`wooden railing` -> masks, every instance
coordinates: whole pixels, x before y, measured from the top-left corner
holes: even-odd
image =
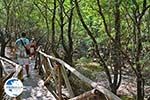
[[[4,92],[4,87],[3,89],[4,84],[6,81],[8,79],[12,77],[16,78],[16,76],[17,78],[20,73],[22,69],[22,66],[19,65],[15,63],[15,62],[8,59],[4,58],[0,56],[0,66],[2,70],[0,74],[1,74],[0,81],[0,100],[4,100],[2,99],[6,100],[4,99],[9,98]],[[8,73],[5,69],[6,65],[7,64],[5,63],[10,64],[16,69],[10,73]]]
[[[96,96],[97,97],[101,95],[105,96],[104,97],[104,99],[97,99],[100,100],[122,100],[117,96],[115,95],[107,89],[102,86],[99,85],[95,82],[91,80],[83,75],[78,71],[62,60],[46,54],[47,53],[42,52],[42,51],[39,47],[37,50],[39,57],[38,55],[39,65],[39,74],[42,75],[45,80],[45,84],[57,100],[63,100],[64,97],[63,92],[62,86],[65,85],[67,88],[69,95],[69,97],[66,97],[70,100],[85,100],[92,96]],[[72,73],[82,81],[90,85],[93,89],[90,91],[84,93],[80,95],[75,97],[75,96],[72,89],[71,85],[67,76],[67,74],[66,70],[68,70]]]
[[[89,100],[121,100],[120,98],[115,95],[107,89],[99,85],[95,82],[86,77],[79,72],[68,64],[62,60],[46,54],[47,53],[42,52],[40,48],[38,48],[37,51],[37,59],[39,74],[43,77],[45,86],[49,89],[53,96],[58,100],[62,100],[65,98],[68,100]],[[22,69],[22,66],[19,65],[12,61],[2,57],[0,57],[0,65],[3,70],[3,72],[2,74],[6,77],[1,76],[0,83],[0,100],[6,100],[3,98],[7,98],[7,94],[6,96],[4,92],[3,86],[6,80],[12,77],[18,77]],[[72,73],[82,81],[90,85],[93,89],[82,94],[78,96],[75,96],[67,74],[67,72],[66,70],[70,71]],[[9,73],[6,71],[5,70],[6,63],[8,63],[12,65],[16,70],[10,73]],[[63,92],[63,87],[67,88],[69,95],[65,95],[64,90]],[[99,98],[97,99],[88,99],[93,97],[95,98]],[[102,98],[103,96],[103,99]]]

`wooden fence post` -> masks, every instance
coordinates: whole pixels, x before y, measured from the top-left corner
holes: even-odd
[[[42,59],[40,54],[39,57],[39,64],[38,62],[39,66],[38,68],[39,72],[39,75],[43,74],[42,73]]]
[[[3,67],[1,62],[0,64],[0,78],[4,77],[3,76]]]
[[[2,99],[3,87],[2,83],[3,73],[3,67],[1,62],[0,64],[0,100]]]
[[[62,64],[61,70],[65,83],[68,90],[71,98],[75,97],[74,96],[74,94],[71,86],[69,80],[65,69],[63,65]]]
[[[110,100],[121,100],[119,97],[114,94],[109,90],[102,86],[101,86],[97,83],[91,80],[83,75],[74,68],[72,67],[68,64],[62,60],[58,58],[56,58],[52,56],[48,55],[40,50],[38,52],[44,56],[49,58],[58,62],[62,65],[67,69],[70,71],[76,76],[84,82],[89,84],[90,85],[95,89],[102,93]],[[62,66],[61,68],[63,68]]]
[[[62,97],[62,83],[61,70],[60,66],[61,68],[61,66],[58,62],[57,64],[56,68],[57,66],[58,78],[58,92],[59,100],[63,100]]]
[[[50,59],[51,58],[47,58],[48,63],[51,70],[52,76],[55,82],[56,82],[56,78],[54,69],[52,65],[52,63]]]
[[[0,78],[0,100],[2,100],[3,87],[2,82],[2,78]]]

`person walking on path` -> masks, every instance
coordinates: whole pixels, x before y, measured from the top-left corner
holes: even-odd
[[[25,66],[25,68],[27,76],[27,77],[31,76],[29,74],[29,54],[27,52],[28,49],[30,49],[30,42],[28,38],[26,38],[26,33],[23,32],[21,35],[22,37],[16,40],[16,49],[17,63],[23,66]],[[22,81],[23,79],[23,69],[21,72],[21,75],[17,77],[20,78]]]

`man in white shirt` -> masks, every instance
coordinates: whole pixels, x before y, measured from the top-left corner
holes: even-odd
[[[31,76],[29,74],[29,56],[26,51],[27,47],[29,50],[30,44],[29,38],[28,40],[26,37],[26,33],[23,32],[22,35],[22,37],[16,40],[16,46],[17,52],[16,52],[18,65],[19,64],[23,66],[25,66],[25,68],[27,76],[27,77]],[[23,71],[22,73],[22,80],[23,78]]]

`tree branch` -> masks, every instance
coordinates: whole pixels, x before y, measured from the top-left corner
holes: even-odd
[[[141,20],[145,13],[150,7],[150,5],[149,5],[145,7],[144,7],[139,17],[139,22]]]
[[[114,42],[116,41],[114,39],[109,32],[108,27],[106,22],[105,17],[102,11],[101,5],[99,0],[97,0],[97,2],[99,10],[98,9],[100,16],[101,14],[101,18],[102,17],[105,29],[106,32],[110,39]]]

